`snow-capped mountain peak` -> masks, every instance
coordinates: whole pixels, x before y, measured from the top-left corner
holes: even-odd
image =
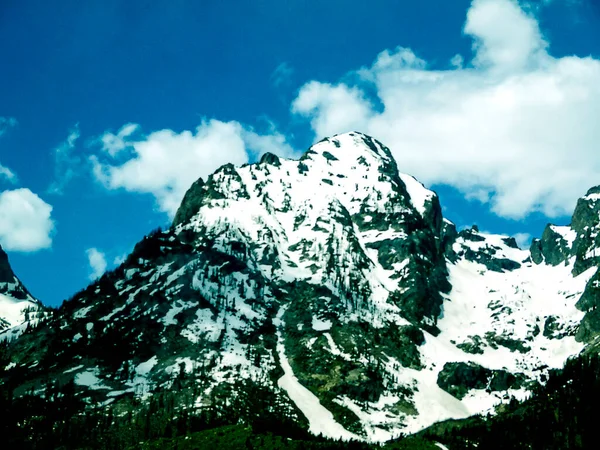
[[[410,176],[399,172],[390,150],[374,139],[356,131],[321,140],[296,161],[265,154],[258,163],[241,166],[225,165],[204,180],[200,179],[188,190],[169,230],[156,232],[140,241],[125,262],[64,304],[52,319],[11,344],[14,367],[28,367],[26,383],[30,388],[50,376],[74,379],[83,398],[100,398],[108,405],[135,394],[142,398],[156,388],[173,388],[180,373],[194,380],[194,405],[238,404],[246,391],[259,391],[273,410],[327,436],[381,441],[431,425],[435,421],[489,411],[512,396],[522,398],[555,367],[560,367],[568,357],[593,346],[600,333],[598,264],[600,191],[592,190],[578,203],[571,226],[548,226],[540,240],[534,240],[530,250],[519,249],[512,237],[478,232],[477,228],[459,231],[443,216],[437,195]],[[61,364],[56,363],[54,350],[61,347]],[[38,349],[34,356],[26,350],[33,347]]]
[[[14,273],[9,263],[8,256],[0,246],[0,341],[10,334],[10,328],[14,332],[18,333],[18,328],[24,323],[34,317],[41,307],[40,303],[34,299]]]

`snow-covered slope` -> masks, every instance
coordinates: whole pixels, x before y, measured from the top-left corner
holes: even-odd
[[[228,409],[242,415],[265,413],[290,417],[315,432],[334,437],[383,441],[448,418],[459,418],[488,410],[513,396],[521,398],[554,367],[560,367],[568,357],[594,347],[600,328],[597,306],[600,205],[594,189],[578,203],[571,227],[550,226],[528,251],[519,249],[512,238],[481,233],[475,228],[458,232],[451,222],[443,218],[437,195],[408,175],[399,172],[388,148],[362,133],[348,133],[323,140],[310,148],[299,160],[286,160],[267,153],[259,163],[237,167],[228,164],[189,188],[170,230],[156,232],[141,240],[124,264],[69,300],[49,321],[11,344],[11,365],[4,378],[19,377],[21,389],[40,389],[48,377],[76,382],[82,398],[107,405],[135,395],[143,398],[161,387],[185,391],[186,407]]]
[[[544,382],[548,369],[562,367],[568,358],[582,351],[586,345],[575,340],[575,332],[585,313],[575,307],[595,269],[591,268],[575,278],[572,274],[574,260],[555,266],[533,263],[528,252],[511,246],[508,237],[487,234],[469,230],[460,234],[453,247],[458,259],[448,265],[452,290],[444,301],[442,315],[437,322],[441,332],[437,337],[426,335],[426,342],[421,348],[425,370],[413,374],[421,392],[426,394],[416,396],[416,407],[422,413],[410,419],[407,427],[409,431],[416,431],[437,421],[449,418],[462,418],[481,412],[492,412],[495,405],[512,397],[520,399],[526,398],[532,382]],[[496,258],[489,260],[480,254],[491,254]],[[498,372],[483,373],[480,367]],[[477,256],[466,257],[472,250]],[[442,388],[456,395],[450,397]]]

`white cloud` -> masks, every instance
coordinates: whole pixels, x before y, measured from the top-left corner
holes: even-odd
[[[125,253],[126,254],[117,255],[113,260],[113,265],[118,266],[125,262],[126,258],[127,258],[127,254]]]
[[[461,54],[457,54],[452,57],[450,61],[450,65],[456,69],[462,69],[464,64],[464,59]]]
[[[548,216],[570,215],[577,198],[593,185],[600,184],[600,152],[598,146],[600,135],[597,119],[600,115],[600,61],[589,57],[552,57],[536,19],[511,0],[474,0],[468,12],[464,32],[473,39],[473,56],[462,65],[457,57],[453,58],[454,67],[448,70],[432,69],[408,48],[382,51],[370,67],[360,69],[345,77],[356,81],[334,84],[311,81],[302,87],[291,108],[293,112],[308,118],[318,138],[355,129],[373,135],[391,148],[402,171],[413,174],[426,184],[444,184],[456,187],[469,197],[490,203],[493,211],[503,217],[521,218],[534,211],[540,211]],[[368,93],[375,91],[376,97],[371,99]]]
[[[99,278],[103,275],[107,268],[107,263],[105,254],[96,248],[88,248],[86,252],[90,269],[89,279],[93,281]]]
[[[471,7],[468,12],[464,32],[473,38],[473,49],[475,53],[473,64],[477,67],[513,72],[543,63],[548,57],[546,50],[548,44],[543,38],[537,22],[535,18],[526,14],[515,0],[473,0]]]
[[[0,180],[5,180],[12,184],[16,184],[18,182],[18,178],[15,173],[8,168],[0,164]]]
[[[27,188],[0,191],[0,246],[9,251],[26,252],[33,252],[51,247],[52,243],[52,235],[54,231],[54,223],[51,217],[52,207]],[[5,181],[13,185],[18,183],[18,176],[10,169],[0,164],[0,182]],[[18,122],[13,117],[0,117],[0,137],[10,128],[17,126]]]
[[[312,81],[303,86],[292,105],[292,112],[312,116],[311,124],[318,136],[323,137],[332,134],[330,130],[336,130],[335,134],[362,128],[371,118],[374,113],[372,104],[366,99],[366,95],[360,89],[350,87],[344,84],[334,85]]]
[[[108,132],[105,133],[100,139],[104,151],[108,152],[109,155],[114,156],[122,150],[124,150],[127,146],[126,139],[130,137],[139,129],[139,125],[130,123],[121,127],[121,129],[115,134]]]
[[[527,233],[517,233],[512,237],[514,237],[518,245],[521,249],[528,249],[530,246],[532,238],[531,234]]]
[[[79,128],[77,124],[70,132],[66,140],[54,149],[55,169],[55,179],[50,186],[48,192],[55,194],[62,194],[66,186],[82,169],[82,158],[73,153],[80,135]]]
[[[252,157],[252,159],[259,159],[265,153],[272,153],[285,158],[291,158],[299,156],[287,141],[285,136],[277,131],[272,123],[270,126],[270,131],[266,134],[259,134],[252,130],[246,129],[242,130],[242,136],[248,152]]]
[[[50,247],[52,243],[52,234],[54,230],[54,224],[51,218],[52,206],[46,203],[28,189],[23,188],[0,192],[0,245],[9,251],[32,252]]]
[[[106,133],[101,140],[104,144],[102,153],[92,157],[94,176],[108,189],[124,189],[131,192],[148,193],[154,195],[159,210],[173,217],[185,193],[192,183],[200,177],[206,177],[223,164],[230,163],[238,165],[249,162],[249,154],[259,155],[265,151],[272,151],[286,157],[292,151],[282,135],[273,130],[266,134],[262,135],[244,127],[238,122],[223,122],[216,120],[208,120],[203,122],[194,132],[186,130],[179,133],[167,129],[153,132],[146,136],[132,138],[132,133],[138,129],[137,125],[129,124],[122,128],[117,135]]]

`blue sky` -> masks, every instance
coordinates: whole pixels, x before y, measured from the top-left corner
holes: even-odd
[[[559,0],[518,3],[509,0],[331,1],[127,1],[6,1],[0,3],[0,222],[0,242],[9,253],[15,271],[38,299],[54,306],[88,284],[93,275],[113,266],[142,236],[158,226],[168,226],[175,205],[189,183],[228,161],[242,163],[269,149],[293,157],[322,135],[358,129],[374,135],[393,149],[402,171],[411,173],[439,192],[448,218],[463,226],[474,223],[488,231],[538,236],[548,221],[566,223],[576,198],[600,180],[600,156],[594,151],[600,58],[600,9],[590,0]]]

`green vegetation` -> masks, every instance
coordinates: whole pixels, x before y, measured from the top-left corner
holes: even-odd
[[[183,396],[187,381],[182,377],[173,390],[155,393],[146,403],[130,397],[111,407],[88,406],[78,398],[74,383],[62,385],[48,384],[42,393],[35,395],[31,392],[17,398],[7,385],[0,392],[0,434],[3,438],[3,448],[31,450],[44,449],[293,449],[374,449],[381,447],[358,442],[342,442],[309,435],[303,422],[281,412],[274,395],[255,386],[242,387],[247,394],[237,402],[227,404],[220,400],[217,392],[210,403],[200,408],[192,407],[193,401]],[[514,401],[499,408],[495,416],[479,416],[459,421],[453,420],[436,424],[419,434],[386,444],[381,448],[411,450],[436,450],[435,442],[441,442],[450,449],[530,449],[534,450],[597,449],[597,411],[600,400],[600,357],[594,354],[569,361],[563,370],[553,370],[546,384],[535,389],[531,398],[521,403]]]
[[[27,394],[21,397],[14,397],[12,392],[5,388],[0,393],[0,432],[3,448],[28,450],[61,449],[179,449],[290,449],[345,449],[368,450],[380,447],[359,442],[345,442],[312,436],[299,422],[283,414],[272,394],[257,388],[244,388],[247,396],[227,405],[215,396],[212,403],[202,408],[192,408],[189,399],[183,399],[180,389],[155,393],[147,403],[131,398],[112,407],[88,406],[77,397],[75,384],[69,383],[63,386],[49,385],[41,395]],[[423,437],[409,437],[384,447],[392,449],[415,450],[436,450],[436,446]],[[185,379],[177,382],[185,384]]]

